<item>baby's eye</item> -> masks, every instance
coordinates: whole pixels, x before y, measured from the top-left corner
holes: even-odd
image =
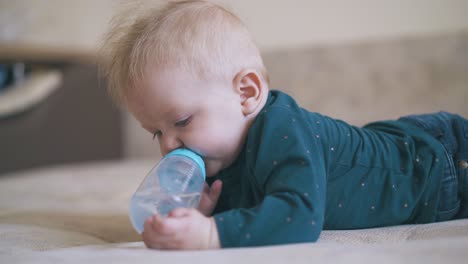
[[[191,116],[187,118],[186,118],[175,123],[175,126],[178,127],[184,127],[188,125],[191,121],[192,120],[192,116]]]
[[[162,131],[157,130],[159,131],[155,131],[153,134],[153,141],[156,137],[160,137],[162,133],[160,132]]]

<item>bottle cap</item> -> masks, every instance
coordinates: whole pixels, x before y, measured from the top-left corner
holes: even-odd
[[[205,165],[203,160],[199,155],[192,151],[187,149],[175,149],[166,155],[165,157],[176,156],[184,156],[189,158],[196,162],[199,167],[200,167],[202,171],[203,178],[205,181],[206,175]]]

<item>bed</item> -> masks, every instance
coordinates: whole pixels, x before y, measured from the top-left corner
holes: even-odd
[[[279,246],[203,251],[163,251],[146,249],[140,238],[132,228],[128,217],[127,210],[130,197],[154,162],[149,160],[129,160],[127,161],[113,161],[53,166],[4,174],[0,180],[0,263],[7,263],[189,263],[307,263],[318,262],[341,263],[391,263],[406,262],[429,263],[465,263],[468,256],[468,219],[433,224],[400,226],[359,230],[333,231],[324,231],[317,243],[308,243]]]

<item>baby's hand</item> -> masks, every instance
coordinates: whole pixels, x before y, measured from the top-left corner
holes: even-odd
[[[204,185],[204,188],[201,196],[200,203],[198,207],[198,210],[203,214],[208,217],[211,216],[212,213],[216,205],[222,189],[222,183],[220,180],[216,180],[211,186],[211,189],[206,182]]]
[[[166,218],[161,217],[156,215],[146,220],[144,226],[144,230],[142,234],[143,240],[145,244],[148,248],[163,249],[202,249],[219,248],[220,246],[216,224],[213,217],[209,218],[204,216],[196,209],[188,208],[177,208],[170,212]]]

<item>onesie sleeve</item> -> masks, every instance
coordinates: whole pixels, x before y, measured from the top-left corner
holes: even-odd
[[[247,142],[248,153],[246,161],[251,173],[252,180],[263,199],[254,207],[228,210],[214,215],[222,247],[234,247],[255,246],[307,242],[313,242],[318,239],[323,226],[326,194],[326,174],[323,158],[323,151],[310,120],[304,118],[301,114],[293,112],[286,107],[275,106],[268,109],[263,113],[259,122],[255,122]]]

